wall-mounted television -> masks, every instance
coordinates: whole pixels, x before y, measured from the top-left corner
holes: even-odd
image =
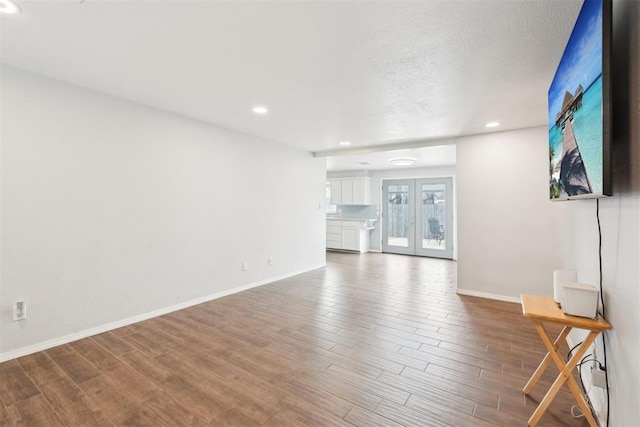
[[[549,191],[551,200],[567,200],[599,197],[611,195],[611,86],[610,77],[612,33],[611,29],[612,15],[611,0],[585,0],[561,59],[548,93],[549,135],[549,166],[550,182]]]

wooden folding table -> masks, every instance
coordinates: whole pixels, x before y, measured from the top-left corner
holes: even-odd
[[[528,421],[528,426],[535,426],[542,416],[565,382],[568,386],[589,423],[593,427],[598,427],[582,392],[576,381],[571,375],[573,370],[600,333],[611,328],[610,324],[600,316],[594,319],[565,315],[552,298],[548,297],[522,294],[521,296],[523,315],[532,320],[548,352],[523,389],[524,394],[529,394],[552,360],[560,372],[558,376]],[[559,353],[559,347],[574,327],[590,331],[580,346],[575,349],[567,363]],[[556,323],[564,326],[557,338],[553,342],[544,325],[545,322]]]

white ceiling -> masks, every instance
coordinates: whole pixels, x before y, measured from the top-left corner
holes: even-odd
[[[454,144],[410,149],[405,149],[359,154],[336,156],[327,158],[327,171],[333,171],[381,170],[448,166],[452,166],[456,164],[456,147]],[[412,158],[416,160],[415,164],[405,167],[393,166],[389,160],[397,158]]]
[[[129,1],[16,1],[24,13],[1,18],[1,51],[3,63],[91,88],[151,106],[313,152],[337,149],[339,140],[351,140],[352,148],[487,132],[483,124],[493,119],[502,122],[501,130],[537,126],[546,123],[546,93],[582,0],[469,0],[313,2]],[[268,105],[270,113],[259,117],[250,111],[255,104]]]

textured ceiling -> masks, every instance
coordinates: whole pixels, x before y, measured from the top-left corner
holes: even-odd
[[[374,152],[369,153],[335,156],[327,158],[327,171],[333,171],[377,170],[416,168],[448,166],[454,166],[456,163],[456,148],[455,144],[437,146]],[[411,158],[415,160],[415,164],[408,166],[393,166],[389,160],[399,158]]]
[[[485,122],[499,119],[502,130],[542,125],[546,123],[546,93],[582,0],[453,0],[402,2],[345,2],[91,1],[17,2],[23,10],[22,15],[1,17],[3,63],[84,86],[175,113],[314,152],[337,149],[339,140],[351,140],[352,148],[486,132]],[[259,117],[250,112],[257,103],[269,106],[269,114]]]

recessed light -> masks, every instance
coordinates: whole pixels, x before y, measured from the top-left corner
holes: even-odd
[[[350,146],[351,144],[351,142],[349,141],[340,141],[339,145],[344,146]]]
[[[491,121],[493,122],[489,122],[484,125],[488,128],[492,128],[496,127],[500,125],[500,123],[496,121]]]
[[[257,106],[253,108],[253,112],[256,114],[263,115],[268,113],[268,109],[266,107],[262,106]]]
[[[397,166],[408,166],[412,165],[416,163],[416,159],[414,158],[393,158],[389,160],[392,165]]]
[[[0,13],[11,14],[16,14],[20,13],[21,9],[10,0],[0,0]]]

